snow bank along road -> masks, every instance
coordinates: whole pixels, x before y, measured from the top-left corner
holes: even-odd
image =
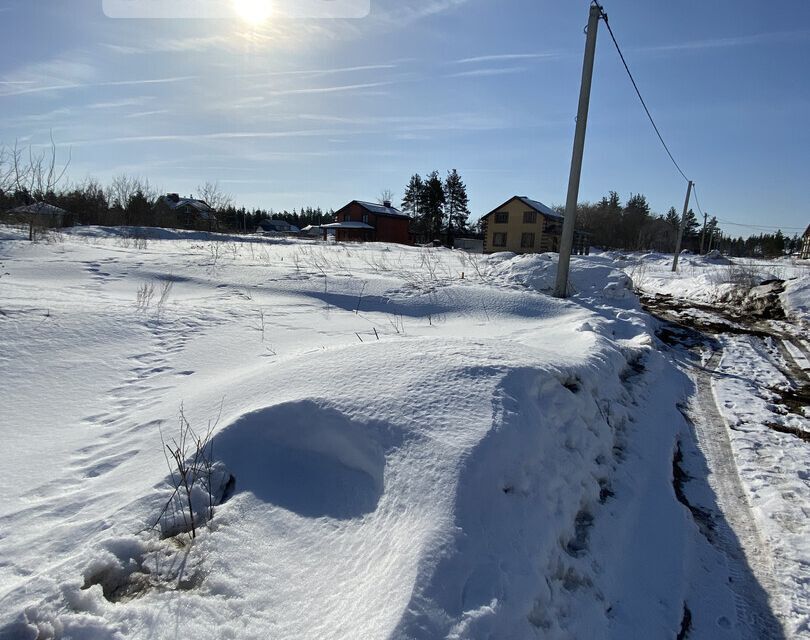
[[[706,512],[717,522],[724,511],[706,479],[708,464],[677,405],[693,390],[691,381],[659,352],[650,317],[640,307],[627,277],[608,255],[573,260],[574,298],[560,302],[544,293],[553,285],[554,256],[470,256],[453,251],[378,245],[349,246],[262,241],[158,231],[145,241],[122,229],[84,228],[36,245],[8,227],[0,232],[0,375],[8,392],[3,403],[0,477],[7,494],[0,506],[0,638],[605,638],[739,638],[780,624],[766,618],[761,626],[739,614],[742,582],[755,602],[766,602],[755,568],[734,561],[706,535]],[[209,496],[215,513],[191,541],[172,496],[172,477],[164,458],[164,444],[177,437],[180,410],[198,434],[211,429],[213,481],[192,495],[197,523],[204,522]]]
[[[716,540],[730,558],[742,554],[759,583],[752,585],[738,579],[733,586],[747,607],[739,613],[748,619],[756,637],[771,637],[776,633],[762,608],[772,607],[790,637],[810,636],[810,573],[807,566],[810,555],[810,477],[807,471],[810,458],[810,379],[808,375],[807,316],[783,312],[784,282],[774,282],[751,289],[747,296],[719,295],[715,304],[700,299],[701,288],[694,273],[673,286],[666,276],[647,273],[643,285],[653,290],[680,288],[678,299],[667,293],[647,296],[645,306],[675,324],[663,324],[659,334],[682,352],[678,360],[695,380],[696,392],[690,408],[700,445],[711,465],[710,484],[737,539],[730,547],[723,535]],[[788,289],[806,286],[802,277],[788,283]],[[692,358],[683,352],[684,347],[692,349]]]

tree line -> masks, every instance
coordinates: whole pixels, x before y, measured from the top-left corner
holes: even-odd
[[[617,192],[611,191],[596,203],[584,202],[579,204],[577,210],[577,228],[590,234],[591,246],[628,251],[645,251],[674,252],[681,223],[681,216],[673,206],[663,215],[653,213],[644,194],[631,194],[624,205]],[[775,257],[797,252],[801,246],[801,240],[797,234],[791,238],[784,236],[780,230],[773,234],[760,234],[747,237],[732,238],[723,233],[715,216],[699,221],[693,210],[689,208],[683,221],[682,249],[697,253],[716,249],[722,253],[738,257]],[[564,207],[555,207],[560,213],[564,213]]]
[[[56,148],[53,144],[50,149],[35,153],[30,149],[0,147],[0,212],[43,201],[66,210],[64,223],[109,226],[177,226],[178,219],[162,214],[155,205],[162,194],[148,180],[120,174],[104,185],[92,178],[73,184],[63,184],[69,161],[60,167],[56,161]],[[577,211],[577,228],[590,234],[590,245],[607,249],[673,252],[682,218],[673,206],[663,215],[653,213],[644,194],[632,194],[624,204],[616,191],[611,191],[599,201],[579,203]],[[412,230],[418,242],[438,240],[452,246],[453,238],[479,231],[469,223],[470,209],[466,186],[457,170],[448,171],[443,179],[435,169],[423,177],[415,173],[406,185],[401,208],[412,217]],[[799,236],[787,237],[781,232],[733,238],[722,233],[714,216],[701,225],[691,208],[685,217],[682,248],[694,252],[716,249],[731,256],[750,257],[772,257],[797,252],[802,244]],[[263,219],[281,219],[300,228],[334,222],[334,211],[309,206],[288,210],[236,207],[216,182],[207,182],[197,188],[197,198],[206,202],[216,211],[219,230],[252,232]],[[380,199],[390,201],[393,194],[386,190]]]
[[[38,159],[21,161],[22,156],[0,148],[0,212],[40,202],[44,202],[67,211],[62,221],[65,226],[76,224],[110,226],[156,226],[169,228],[181,226],[177,218],[167,214],[156,206],[162,194],[148,180],[123,174],[116,176],[106,186],[91,178],[75,184],[62,184],[62,177],[52,168],[53,163],[44,156]],[[282,219],[301,228],[308,225],[318,225],[334,221],[334,211],[306,205],[297,210],[250,209],[234,206],[230,196],[224,193],[217,183],[208,182],[197,187],[196,199],[203,200],[217,213],[217,229],[224,231],[254,231],[262,220],[271,218]]]

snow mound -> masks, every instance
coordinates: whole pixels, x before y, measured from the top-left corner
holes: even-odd
[[[715,249],[709,252],[704,256],[703,255],[703,260],[708,263],[719,264],[730,264],[733,262],[731,260],[722,255],[719,251]]]
[[[610,299],[620,299],[632,297],[633,284],[631,278],[608,260],[593,258],[587,259],[572,257],[569,279],[569,287],[572,292],[587,297],[594,297]],[[492,275],[510,284],[528,288],[545,293],[553,292],[556,277],[558,255],[551,253],[527,254],[504,258],[502,254],[496,254],[497,258],[488,257],[489,263],[492,267]]]
[[[781,302],[787,314],[810,324],[810,274],[804,276],[790,279],[785,282],[785,290],[781,296]]]

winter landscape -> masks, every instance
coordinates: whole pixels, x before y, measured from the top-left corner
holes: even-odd
[[[0,640],[810,640],[810,230],[806,196],[810,89],[797,70],[810,54],[810,6],[801,0],[778,3],[540,2],[533,0],[0,0]]]
[[[785,310],[785,318],[754,320],[733,296],[743,291],[730,281],[740,268],[717,256],[685,256],[676,275],[665,255],[604,253],[573,259],[571,299],[550,297],[557,254],[479,256],[441,248],[326,243],[150,230],[137,242],[122,228],[80,227],[31,244],[22,229],[3,229],[2,364],[7,397],[2,474],[9,493],[2,507],[2,637],[179,637],[213,637],[360,638],[687,637],[801,637],[810,623],[808,437],[810,277],[807,264],[762,261],[743,268],[758,280],[780,279],[780,292],[767,303]],[[179,437],[183,419],[203,438],[210,430],[213,473],[195,487],[196,538],[192,540],[163,450]]]

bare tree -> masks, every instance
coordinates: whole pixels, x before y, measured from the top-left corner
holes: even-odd
[[[149,199],[148,193],[151,193],[151,187],[148,181],[122,173],[114,177],[105,191],[106,196],[110,206],[119,208],[122,210],[126,208],[131,198],[139,191]]]
[[[57,166],[57,152],[56,145],[51,134],[49,148],[36,151],[33,145],[29,145],[27,149],[21,148],[17,140],[11,149],[4,148],[0,149],[0,188],[14,188],[22,192],[26,192],[31,198],[42,200],[52,194],[63,179],[69,167],[71,161],[70,150],[67,160],[62,167]]]
[[[21,148],[17,140],[11,149],[3,148],[0,152],[0,188],[6,189],[11,188],[25,194],[27,198],[36,202],[43,202],[54,196],[56,189],[67,173],[71,160],[71,152],[68,150],[68,157],[63,166],[58,166],[56,144],[51,133],[49,148],[35,151],[33,144],[26,149]],[[34,222],[36,214],[32,212],[29,216],[29,241],[34,239]]]
[[[232,200],[230,195],[222,191],[218,182],[208,182],[197,187],[198,197],[206,202],[213,210],[220,211],[230,206]]]
[[[14,161],[13,151],[4,146],[0,147],[0,190],[6,192],[11,191],[14,187],[15,166]]]
[[[381,191],[378,197],[378,203],[383,204],[388,203],[389,205],[393,202],[394,196],[394,192],[390,189],[386,188]]]

